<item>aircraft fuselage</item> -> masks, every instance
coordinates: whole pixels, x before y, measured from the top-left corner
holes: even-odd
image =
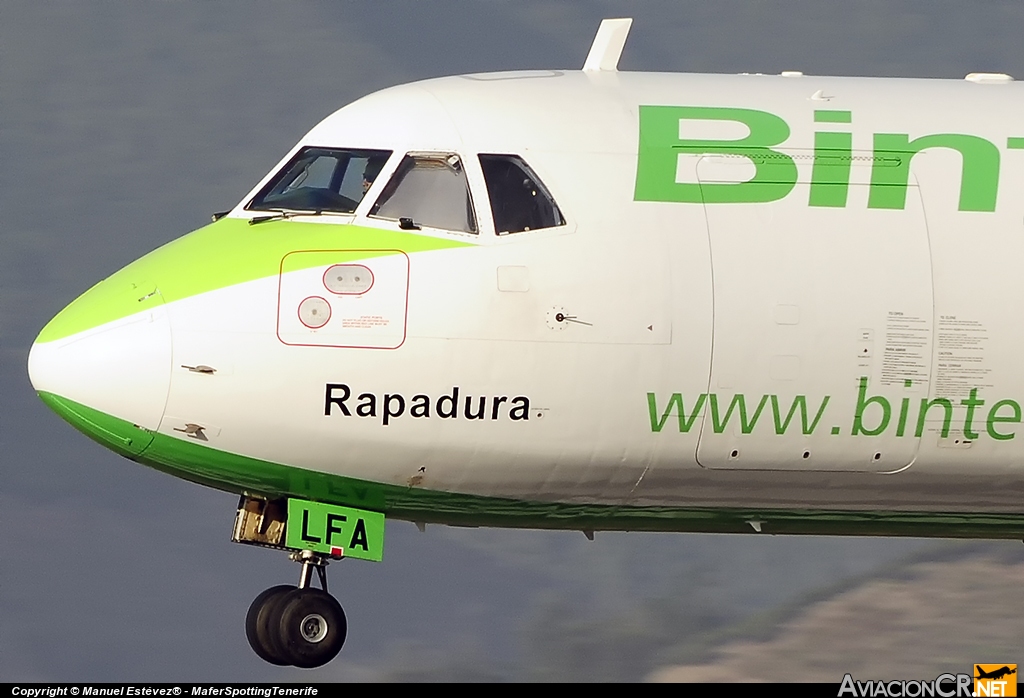
[[[1024,254],[1024,129],[1019,123],[1024,91],[1013,82],[740,75],[736,76],[537,71],[445,78],[384,90],[343,108],[313,129],[227,216],[147,255],[86,292],[44,328],[31,354],[32,379],[46,402],[79,428],[123,455],[203,484],[259,497],[292,497],[351,506],[417,521],[560,528],[742,531],[793,532],[1022,537],[1024,373],[1015,354],[1024,339],[1018,277]],[[351,214],[306,207],[253,208],[281,174],[310,148],[384,163]],[[400,196],[399,168],[442,169],[445,162],[468,186],[465,210],[449,211],[458,226],[384,214]],[[537,178],[532,196],[549,194],[562,218],[555,225],[504,232],[494,193],[496,168],[522,161]]]

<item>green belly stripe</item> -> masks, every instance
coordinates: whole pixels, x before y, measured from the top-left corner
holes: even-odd
[[[130,453],[110,435],[150,434],[124,421],[95,411],[68,400],[40,392],[41,397],[68,421],[92,438],[126,456],[177,477],[233,493],[274,498],[289,497],[383,513],[392,518],[418,522],[456,525],[575,530],[662,531],[753,534],[751,521],[759,522],[763,534],[894,536],[960,538],[1024,539],[1024,515],[1012,513],[983,514],[940,512],[809,510],[759,508],[643,507],[514,500],[372,482],[289,466],[223,451],[182,438],[152,433],[152,444],[138,456]]]

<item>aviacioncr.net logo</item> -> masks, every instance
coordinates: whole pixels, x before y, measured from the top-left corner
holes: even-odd
[[[974,664],[974,688],[973,695],[980,698],[993,696],[1006,697],[1017,695],[1017,664]]]
[[[943,673],[931,681],[911,680],[897,680],[883,681],[879,680],[857,681],[848,672],[843,678],[838,694],[839,698],[846,696],[858,698],[876,698],[880,697],[903,698],[972,698],[974,694],[972,683],[975,677],[965,673],[959,674]]]

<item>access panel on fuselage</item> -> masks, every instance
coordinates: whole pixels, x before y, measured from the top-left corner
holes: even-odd
[[[714,278],[714,335],[711,380],[705,400],[697,458],[702,467],[722,469],[828,470],[891,472],[912,464],[919,444],[918,405],[927,394],[931,370],[933,310],[931,268],[927,231],[919,191],[911,186],[903,209],[867,209],[867,185],[851,184],[846,207],[809,206],[809,185],[798,183],[786,197],[769,203],[706,204]],[[710,159],[698,166],[702,184],[716,177],[716,163]]]
[[[403,251],[383,249],[359,250],[305,250],[292,252],[284,256],[280,265],[277,323],[277,337],[286,345],[389,349],[399,348],[405,340],[409,278],[409,259]]]

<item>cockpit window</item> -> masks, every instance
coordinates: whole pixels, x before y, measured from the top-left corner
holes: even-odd
[[[370,216],[399,221],[402,229],[415,229],[423,226],[466,233],[477,233],[477,223],[466,175],[461,159],[455,154],[410,154],[406,155],[370,211]]]
[[[500,235],[565,225],[565,221],[556,203],[535,173],[518,155],[481,154],[479,158],[487,188],[496,232]]]
[[[302,210],[353,213],[391,153],[392,151],[343,149],[308,147],[302,149],[260,192],[249,204],[248,210]]]

